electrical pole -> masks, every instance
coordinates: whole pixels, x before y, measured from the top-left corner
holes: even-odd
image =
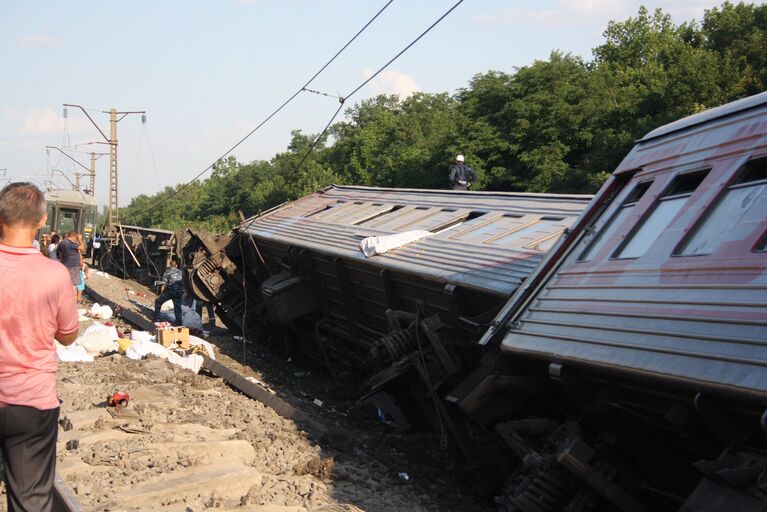
[[[101,111],[110,114],[110,137],[107,136],[90,116],[84,107],[79,105],[69,104],[64,104],[64,107],[75,107],[80,109],[97,129],[110,147],[109,155],[110,155],[109,193],[108,214],[107,219],[106,236],[111,237],[114,233],[115,226],[119,223],[118,183],[117,148],[118,143],[117,134],[117,123],[129,114],[142,114],[142,123],[146,123],[146,118],[145,111],[124,111],[120,112],[113,108],[109,111]]]
[[[90,155],[91,156],[89,182],[89,194],[93,196],[95,195],[95,163],[97,159],[97,155],[95,152],[91,152]]]

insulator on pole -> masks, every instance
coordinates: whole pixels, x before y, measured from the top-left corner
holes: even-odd
[[[142,124],[146,124],[146,114],[142,114],[141,119]]]
[[[63,117],[66,119],[68,116],[68,110],[65,106],[63,109]]]

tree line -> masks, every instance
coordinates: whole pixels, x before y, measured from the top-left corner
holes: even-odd
[[[119,212],[123,223],[170,229],[188,226],[222,232],[239,222],[239,210],[249,216],[333,183],[412,188],[446,188],[449,165],[459,152],[480,175],[474,189],[562,193],[594,193],[639,138],[650,130],[680,118],[767,89],[767,4],[726,3],[706,11],[702,20],[675,24],[667,13],[640,8],[637,14],[623,21],[611,21],[604,32],[604,42],[594,50],[591,60],[554,50],[549,58],[508,72],[492,71],[479,74],[456,93],[417,93],[404,99],[394,95],[382,95],[357,103],[346,111],[346,119],[333,125],[302,164],[298,165],[317,137],[295,130],[287,149],[268,160],[240,163],[233,156],[216,163],[208,180],[168,187],[153,196],[139,195]]]

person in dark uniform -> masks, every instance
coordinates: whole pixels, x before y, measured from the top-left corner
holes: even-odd
[[[182,326],[182,298],[183,294],[182,271],[178,267],[178,260],[173,258],[170,263],[170,267],[165,272],[162,277],[163,287],[162,293],[156,299],[154,305],[154,320],[157,321],[161,320],[160,311],[162,304],[168,300],[172,300],[174,307],[174,313],[176,325]]]
[[[471,185],[477,179],[477,175],[475,171],[464,163],[464,156],[460,154],[456,156],[455,164],[451,168],[449,176],[450,184],[453,190],[467,190]]]

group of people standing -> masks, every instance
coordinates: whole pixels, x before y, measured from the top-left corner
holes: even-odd
[[[78,303],[82,301],[82,293],[85,288],[85,281],[87,277],[88,268],[84,260],[83,254],[85,246],[83,242],[82,235],[73,230],[65,234],[63,240],[58,234],[54,233],[50,236],[50,241],[44,253],[48,258],[59,261],[66,267],[69,273],[72,284],[75,289]]]

